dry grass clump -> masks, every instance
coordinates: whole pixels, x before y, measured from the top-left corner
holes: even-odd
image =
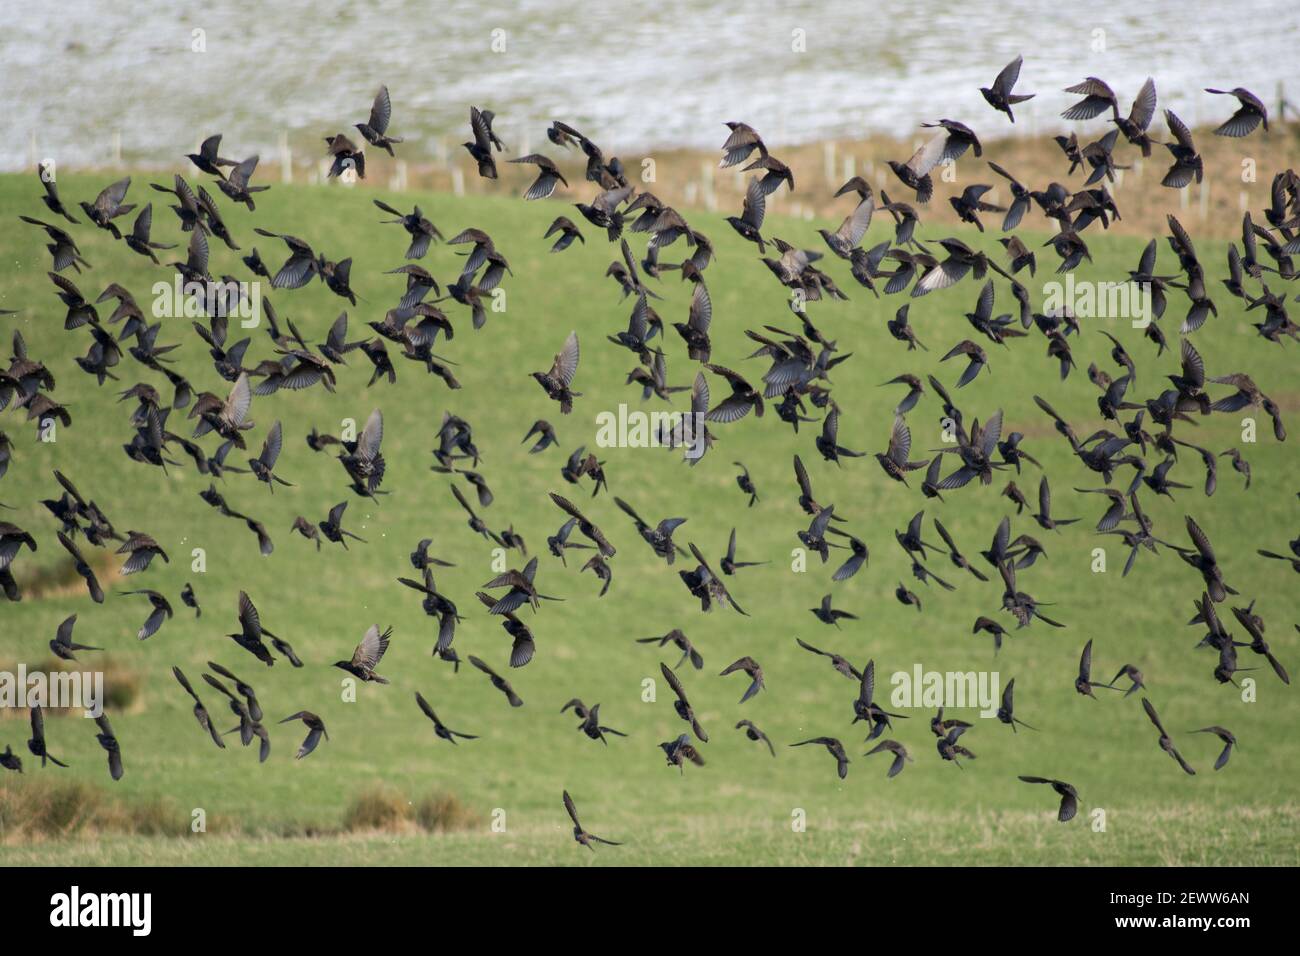
[[[481,818],[455,795],[444,792],[433,792],[414,802],[392,786],[377,785],[363,791],[355,797],[344,814],[343,829],[349,832],[377,831],[391,833],[442,833],[472,829],[481,824]]]
[[[0,843],[29,842],[33,840],[108,834],[150,836],[181,836],[189,832],[189,819],[164,798],[125,801],[112,796],[101,787],[79,781],[72,780],[54,783],[7,782],[0,789]]]
[[[105,710],[116,712],[135,712],[143,706],[142,694],[145,682],[142,674],[108,654],[100,654],[94,659],[87,659],[80,663],[66,662],[50,656],[39,662],[22,661],[28,673],[40,672],[46,674],[80,672],[84,674],[82,686],[88,686],[94,672],[103,673],[103,703]],[[29,720],[29,712],[26,708],[0,707],[0,719],[9,718]],[[82,708],[61,708],[45,707],[46,717],[82,716]],[[17,676],[19,662],[0,659],[0,670]]]

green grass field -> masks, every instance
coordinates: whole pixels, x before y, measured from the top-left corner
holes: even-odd
[[[300,236],[334,259],[353,255],[352,339],[397,298],[405,233],[380,224],[371,197],[422,207],[447,236],[472,225],[488,231],[511,262],[506,308],[477,333],[455,305],[456,338],[436,350],[457,362],[458,392],[393,353],[400,381],[365,389],[371,366],[355,352],[333,395],[318,388],[253,401],[252,452],[276,418],[286,426],[278,473],[296,484],[272,494],[248,475],[230,475],[222,489],[231,507],[266,523],[276,551],[263,559],[249,531],[199,501],[208,479],[187,466],[164,473],[125,458],[129,410],[114,393],[138,381],[165,382],[127,357],[104,389],[72,363],[90,338],[64,331],[40,232],[15,222],[18,212],[45,218],[35,176],[0,177],[0,204],[10,225],[0,236],[0,307],[22,310],[0,321],[53,370],[74,422],[46,444],[11,410],[0,417],[16,448],[0,497],[41,545],[14,563],[20,580],[65,560],[41,498],[54,496],[56,467],[104,507],[117,528],[150,532],[173,558],[111,588],[155,587],[171,597],[178,615],[147,643],[135,640],[147,602],[114,594],[96,607],[81,589],[0,606],[0,660],[40,665],[58,623],[78,613],[77,639],[108,649],[81,659],[135,671],[143,688],[128,712],[112,713],[127,773],[114,785],[89,720],[49,719],[49,747],[73,768],[41,770],[27,753],[24,713],[0,718],[0,742],[23,754],[26,773],[0,775],[0,796],[11,806],[46,798],[53,782],[84,781],[124,805],[154,805],[185,834],[150,837],[91,827],[70,837],[39,837],[0,818],[0,864],[50,864],[1293,864],[1300,860],[1296,695],[1266,670],[1255,671],[1257,701],[1213,681],[1214,656],[1187,625],[1201,582],[1173,553],[1144,554],[1126,579],[1118,539],[1093,534],[1102,499],[1069,490],[1097,486],[1031,399],[1041,393],[1085,435],[1100,427],[1088,362],[1113,370],[1105,327],[1138,359],[1137,398],[1153,396],[1177,367],[1177,347],[1161,357],[1126,321],[1090,320],[1073,346],[1079,369],[1063,384],[1038,332],[1007,350],[986,343],[992,370],[955,396],[969,419],[1001,410],[1051,476],[1056,514],[1085,519],[1059,534],[1039,530],[1026,513],[1012,528],[1042,539],[1049,552],[1019,582],[1069,626],[1017,631],[998,656],[970,627],[980,613],[1000,619],[1000,583],[981,584],[938,559],[930,567],[959,586],[953,594],[914,582],[891,533],[922,507],[943,521],[974,560],[1012,504],[997,495],[1008,476],[931,501],[885,477],[871,457],[836,466],[817,456],[811,424],[796,435],[772,414],[717,428],[718,444],[695,469],[661,449],[602,449],[611,488],[651,521],[676,514],[690,519],[676,534],[717,562],[735,525],[743,558],[771,560],[727,582],[750,618],[722,609],[706,615],[611,501],[565,484],[558,472],[570,450],[595,444],[595,415],[641,397],[622,381],[636,360],[604,339],[625,325],[632,305],[602,273],[618,250],[585,225],[587,244],[553,257],[541,233],[566,204],[279,185],[260,197],[255,216],[222,202],[228,225],[246,251],[255,225]],[[1187,452],[1172,477],[1195,486],[1173,502],[1142,493],[1159,536],[1184,544],[1183,515],[1192,514],[1215,542],[1229,582],[1258,603],[1276,654],[1295,672],[1300,665],[1296,576],[1254,549],[1283,550],[1296,532],[1295,455],[1261,422],[1258,444],[1241,445],[1240,415],[1215,415],[1178,434],[1215,451],[1241,446],[1255,471],[1249,492],[1225,464],[1214,498],[1204,497],[1199,459]],[[466,615],[455,644],[505,672],[510,640],[473,596],[492,573],[490,544],[469,529],[430,453],[445,409],[471,421],[496,502],[482,513],[494,530],[512,524],[541,555],[540,590],[566,598],[527,616],[539,643],[535,661],[507,675],[527,704],[513,711],[480,672],[431,659],[437,628],[397,579],[417,538],[433,537],[433,553],[458,563],[436,577]],[[963,318],[979,292],[972,281],[912,302],[912,324],[931,351],[907,353],[883,328],[903,298],[873,299],[836,260],[826,266],[853,300],[811,306],[812,319],[852,357],[832,374],[845,446],[883,451],[901,388],[877,386],[902,371],[935,375],[951,389],[963,364],[938,358],[972,331]],[[856,685],[795,645],[796,636],[877,668],[880,699],[896,670],[993,671],[1016,680],[1016,713],[1041,732],[1018,732],[964,710],[976,759],[959,768],[938,758],[924,708],[895,725],[916,761],[891,781],[885,756],[863,760],[862,725],[849,726]],[[686,213],[719,251],[706,276],[714,303],[714,360],[758,380],[765,368],[742,329],[793,325],[781,288],[719,216]],[[1300,406],[1292,351],[1262,341],[1218,283],[1225,247],[1205,240],[1197,248],[1213,277],[1220,314],[1194,337],[1211,376],[1247,370],[1293,419]],[[214,714],[225,710],[197,676],[214,659],[257,687],[275,747],[266,765],[238,745],[218,752],[194,723],[170,667],[182,665]],[[869,567],[847,583],[831,586],[832,565],[790,570],[796,530],[805,527],[790,464],[795,452],[808,464],[816,492],[872,550]],[[661,679],[656,703],[643,702],[643,684],[678,655],[632,642],[680,626],[705,656],[705,669],[679,671],[710,737],[703,768],[669,769],[656,745],[683,730]],[[482,823],[451,834],[341,832],[349,804],[378,784],[418,799],[452,792]],[[382,408],[390,495],[375,503],[354,497],[334,456],[312,453],[302,438],[312,426],[331,433]],[[543,553],[562,517],[546,493],[569,494],[618,546],[611,593],[597,601],[598,580]],[[1132,662],[1197,776],[1188,778],[1158,747],[1137,695],[1083,699],[1071,689],[1080,650],[1091,637],[1099,680]],[[172,277],[85,224],[74,232],[94,270],[69,277],[91,298],[117,280],[148,310],[151,284]],[[229,641],[238,590],[247,589],[267,626],[291,641],[308,666],[265,668]],[[382,668],[392,686],[362,685],[355,703],[344,702],[336,668],[372,622],[396,629]],[[570,329],[583,341],[575,413],[561,416],[526,373],[548,367]],[[316,343],[344,303],[321,285],[269,296]],[[1120,279],[1137,263],[1143,240],[1104,237],[1096,226],[1088,234],[1094,261],[1077,279]],[[164,319],[160,340],[183,343],[176,365],[202,390],[226,393],[186,319]],[[369,543],[321,551],[288,530],[296,514],[317,521],[348,499],[347,525]],[[600,703],[604,722],[629,733],[604,747],[578,733],[560,706],[572,696]],[[321,714],[332,737],[304,762],[292,759],[303,729],[271,723],[302,708]],[[1051,790],[1019,783],[1018,773],[1069,779],[1082,795],[1079,818],[1059,826]],[[591,854],[572,843],[560,793],[569,789],[589,830],[627,845]],[[910,416],[916,458],[939,445],[939,403],[929,392]],[[768,689],[740,707],[743,678],[716,674],[742,654],[764,665]],[[412,699],[418,689],[452,727],[482,736],[455,748],[437,739]],[[1213,723],[1230,727],[1242,745],[1223,772],[1212,771],[1218,740],[1185,732]],[[819,734],[840,737],[854,760],[845,781],[822,749],[785,746]],[[685,321],[690,289],[669,272],[657,307],[666,322]],[[561,446],[531,457],[519,441],[536,417],[554,422]],[[861,619],[835,631],[808,613],[826,591]],[[765,232],[821,249],[811,222],[772,221]],[[669,381],[689,386],[696,370],[669,329]],[[434,246],[424,264],[443,280],[460,271],[456,247]],[[91,197],[109,177],[61,176],[64,201]],[[734,482],[734,459],[749,465],[762,500],[751,510]],[[731,726],[748,716],[778,744],[776,760]],[[247,275],[236,254],[213,240],[213,274]],[[155,200],[155,240],[180,241],[171,214]],[[1042,249],[1039,279],[1026,281],[1038,303],[1056,257]],[[922,615],[892,597],[900,579],[923,596]],[[189,580],[205,610],[197,621],[177,597]],[[263,329],[253,335],[247,366],[272,354]],[[1172,342],[1185,307],[1176,295],[1163,324]],[[284,258],[280,242],[255,237],[273,270]],[[1092,548],[1108,546],[1109,571],[1092,574]],[[205,809],[210,833],[187,832],[193,809]],[[136,175],[129,200],[161,199]],[[207,572],[191,573],[188,553],[205,548]],[[1032,499],[1039,475],[1031,466],[1018,483]],[[1001,255],[993,236],[961,235]],[[1177,266],[1161,238],[1161,273]],[[881,216],[865,244],[886,237]]]

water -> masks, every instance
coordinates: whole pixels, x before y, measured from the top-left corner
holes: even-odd
[[[230,0],[201,5],[177,0],[10,2],[0,40],[0,169],[16,169],[51,155],[66,166],[106,164],[119,146],[126,163],[170,164],[210,132],[224,132],[226,155],[273,154],[285,134],[296,148],[314,151],[323,136],[364,120],[378,84],[389,85],[394,103],[393,133],[406,136],[409,156],[431,156],[468,138],[467,105],[492,108],[511,151],[540,148],[550,118],[567,119],[614,153],[681,146],[717,148],[725,137],[724,120],[744,120],[761,130],[770,145],[882,134],[910,136],[920,121],[949,117],[972,123],[982,133],[1056,130],[1058,113],[1074,99],[1060,89],[1092,74],[1131,99],[1147,74],[1155,76],[1161,101],[1192,123],[1227,117],[1233,103],[1198,92],[1204,86],[1247,86],[1275,107],[1278,82],[1291,73],[1293,98],[1300,100],[1294,56],[1300,33],[1300,6],[1292,2],[1254,2],[1249,10],[1211,0],[1151,0],[1139,5],[1016,0],[877,5],[843,0],[815,3],[587,0],[441,0],[379,0],[293,4]],[[1014,129],[984,104],[978,92],[1018,52],[1026,57],[1019,90],[1040,94],[1023,106]],[[505,30],[505,52],[492,51],[493,30]],[[804,31],[807,52],[792,52],[794,30]],[[193,52],[194,30],[204,31],[206,52]]]

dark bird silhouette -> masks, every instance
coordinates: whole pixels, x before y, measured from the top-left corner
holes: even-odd
[[[918,470],[926,466],[930,460],[909,461],[912,439],[910,430],[902,416],[895,416],[887,451],[883,453],[876,453],[876,459],[885,473],[895,480],[906,484],[906,472]]]
[[[661,647],[671,643],[682,652],[682,656],[674,667],[675,670],[688,660],[698,670],[702,669],[704,664],[703,657],[693,645],[687,636],[679,629],[675,628],[664,635],[660,636],[636,639],[636,643],[649,644],[656,644]]]
[[[1013,701],[1015,679],[1011,678],[1006,685],[1002,693],[1001,702],[996,715],[999,721],[1008,725],[1015,731],[1018,724],[1032,730],[1037,729],[1014,716]]]
[[[345,171],[352,170],[360,180],[365,178],[365,152],[343,133],[339,133],[323,139],[327,147],[327,153],[333,158],[326,178],[340,177]]]
[[[752,410],[761,418],[764,412],[763,397],[742,376],[726,368],[705,362],[705,368],[723,377],[731,387],[731,394],[706,414],[705,419],[711,422],[732,423],[744,417]]]
[[[1144,697],[1142,701],[1143,707],[1147,715],[1160,734],[1158,742],[1161,749],[1170,755],[1188,775],[1195,775],[1195,771],[1184,759],[1174,745],[1172,739],[1165,730],[1153,705]]]
[[[906,715],[897,714],[886,711],[873,701],[874,693],[875,673],[874,660],[869,660],[861,675],[858,695],[853,704],[855,714],[853,723],[864,720],[868,722],[870,730],[867,740],[876,739],[886,729],[892,729],[891,718],[907,719]]]
[[[301,760],[313,752],[319,744],[321,738],[330,740],[323,720],[313,712],[302,710],[278,722],[284,724],[296,720],[301,720],[308,730],[308,734],[295,755],[295,759]]]
[[[414,694],[421,710],[434,724],[435,733],[438,737],[456,745],[456,738],[465,739],[478,739],[477,735],[468,734],[451,729],[442,722],[426,699],[418,691]]]
[[[557,439],[554,429],[549,422],[539,419],[533,424],[521,443],[526,443],[535,435],[540,436],[535,444],[529,450],[529,454],[536,454],[557,443]]]
[[[838,425],[841,412],[835,403],[831,402],[830,408],[823,422],[822,432],[815,438],[815,446],[825,460],[835,462],[838,466],[842,457],[856,458],[865,456],[866,452],[854,451],[838,443]]]
[[[957,741],[969,728],[964,726],[955,726],[945,735],[937,740],[937,750],[943,760],[954,762],[959,769],[963,769],[957,757],[964,757],[968,759],[976,759],[976,755]]]
[[[752,507],[760,499],[748,469],[745,465],[738,461],[732,463],[737,467],[742,468],[742,473],[736,477],[736,482],[741,491],[749,497],[748,507]]]
[[[478,165],[479,175],[484,178],[497,179],[497,170],[492,153],[493,149],[504,152],[504,144],[491,128],[496,115],[490,110],[480,111],[477,107],[470,106],[470,120],[473,142],[463,144]]]
[[[1213,131],[1217,135],[1238,138],[1247,136],[1262,123],[1265,132],[1269,131],[1266,107],[1260,98],[1242,87],[1237,87],[1230,90],[1208,88],[1204,91],[1213,94],[1234,96],[1240,105],[1230,118]]]
[[[911,762],[912,758],[903,744],[891,739],[886,739],[877,744],[874,748],[866,752],[863,756],[869,756],[882,752],[889,752],[893,754],[893,760],[887,773],[887,778],[893,778],[903,771],[906,762]]]
[[[225,177],[221,167],[232,167],[236,165],[235,160],[226,159],[219,156],[222,134],[215,134],[204,139],[200,145],[199,152],[185,155],[200,171],[216,176],[220,179]]]
[[[1171,188],[1180,189],[1190,184],[1194,180],[1199,184],[1203,177],[1203,162],[1195,146],[1190,129],[1170,110],[1166,109],[1165,116],[1168,127],[1174,138],[1174,142],[1164,144],[1173,156],[1174,162],[1161,181],[1161,185]]]
[[[840,619],[857,620],[857,615],[832,607],[832,596],[828,593],[823,597],[819,606],[809,609],[818,619],[827,624],[833,624],[838,628]]]
[[[1127,697],[1139,689],[1145,689],[1145,685],[1141,671],[1132,664],[1125,664],[1107,686],[1113,686],[1122,677],[1126,678],[1131,682],[1131,686],[1126,690],[1124,696]]]
[[[138,531],[128,531],[126,539],[116,553],[130,555],[120,569],[120,574],[127,575],[148,569],[155,556],[161,556],[166,564],[170,562],[168,556],[151,536]]]
[[[1234,373],[1229,375],[1206,379],[1213,383],[1230,385],[1237,390],[1233,394],[1212,403],[1211,407],[1214,412],[1234,412],[1249,407],[1260,407],[1271,417],[1275,438],[1279,441],[1285,441],[1286,433],[1277,404],[1260,390],[1251,378],[1243,373]]]
[[[1000,650],[1003,638],[1008,636],[1008,632],[1000,624],[985,616],[980,616],[976,621],[972,630],[972,634],[977,634],[983,631],[992,635],[994,641],[995,653]]]
[[[919,613],[923,612],[922,603],[918,595],[906,588],[900,580],[897,586],[894,593],[897,600],[902,604],[906,606],[914,606]],[[921,567],[918,563],[913,562],[913,569]]]
[[[510,667],[524,667],[533,659],[536,648],[534,636],[529,628],[516,616],[511,611],[502,615],[502,627],[512,639]],[[490,609],[497,605],[497,600],[483,592],[476,592],[476,596],[484,606]],[[447,621],[448,617],[444,614],[443,621]]]
[[[238,617],[241,631],[227,635],[240,646],[268,666],[273,666],[274,660],[262,639],[264,633],[260,620],[260,615],[246,592],[240,591],[238,601]]]
[[[724,124],[729,128],[730,134],[721,148],[724,154],[719,163],[719,168],[726,168],[737,165],[747,160],[756,149],[761,156],[766,156],[768,151],[760,135],[750,126],[742,122],[729,121]]]
[[[577,729],[584,733],[589,739],[599,740],[604,744],[609,744],[604,734],[611,734],[622,737],[627,737],[625,733],[615,729],[601,724],[599,714],[600,703],[595,704],[589,710],[579,699],[573,699],[562,708],[562,712],[572,706],[582,722],[578,725]]]
[[[823,746],[828,753],[836,759],[837,765],[837,772],[840,779],[846,779],[848,771],[849,761],[841,742],[835,738],[822,736],[790,744],[792,748],[811,744]]]
[[[955,727],[964,727],[968,729],[973,725],[965,721],[955,718],[944,718],[944,708],[940,705],[935,716],[931,718],[930,725],[931,732],[938,738],[946,736],[949,731]]]
[[[280,421],[276,421],[269,431],[257,458],[249,459],[250,470],[259,481],[266,483],[273,492],[276,483],[288,487],[294,486],[274,473],[274,469],[282,448],[282,430]]]
[[[954,566],[969,571],[978,581],[988,581],[987,577],[975,567],[971,565],[964,555],[960,552],[948,531],[936,517],[933,521],[936,529],[947,546],[950,559]]]
[[[1215,762],[1214,767],[1216,771],[1222,769],[1228,762],[1233,750],[1237,744],[1237,740],[1234,734],[1225,728],[1216,725],[1212,725],[1191,732],[1196,733],[1211,733],[1218,737],[1225,745]]]
[[[411,241],[404,255],[405,259],[423,259],[432,241],[445,239],[441,232],[422,212],[417,204],[411,213],[404,213],[376,198],[373,202],[377,208],[394,216],[392,220],[382,220],[386,224],[400,224],[410,237]],[[440,295],[436,280],[426,273],[415,272],[412,267],[402,267],[407,269],[408,291],[401,301],[402,307],[411,307],[431,289]],[[423,290],[412,296],[412,292],[418,285]],[[403,269],[390,270],[395,273],[402,273]]]
[[[473,666],[487,675],[492,685],[505,695],[511,707],[515,708],[523,706],[523,701],[515,692],[508,681],[499,675],[488,665],[479,658],[473,655],[469,655],[468,659]]]
[[[1115,121],[1119,119],[1117,98],[1111,88],[1103,81],[1095,77],[1087,77],[1083,82],[1066,88],[1064,92],[1082,95],[1084,98],[1061,113],[1062,118],[1073,121],[1082,121],[1092,119],[1110,110]]]
[[[1078,807],[1078,794],[1074,786],[1063,781],[1035,776],[1020,775],[1018,779],[1024,782],[1034,784],[1048,784],[1061,798],[1057,818],[1060,823],[1068,822],[1076,815]]]
[[[966,356],[968,363],[957,382],[957,387],[964,387],[974,380],[982,370],[988,367],[987,355],[983,349],[971,340],[963,340],[956,345],[943,356],[941,362],[959,356]]]
[[[42,228],[51,242],[45,247],[51,256],[54,275],[70,267],[80,274],[82,267],[91,268],[90,264],[82,256],[79,248],[69,233],[58,227],[24,215],[19,216],[22,221]],[[74,303],[64,302],[72,308]],[[62,284],[55,282],[62,288]],[[86,307],[81,307],[84,312]]]
[[[1085,645],[1081,654],[1077,676],[1074,685],[1077,693],[1096,699],[1092,689],[1098,687],[1109,687],[1109,685],[1091,681],[1092,657],[1092,648],[1093,640],[1089,639]]]
[[[152,260],[156,266],[160,264],[153,250],[163,250],[175,248],[174,244],[157,243],[151,240],[152,212],[152,203],[143,208],[134,221],[131,232],[125,237],[126,244],[131,250]]]
[[[766,195],[759,178],[750,179],[745,196],[741,216],[728,216],[726,220],[741,237],[758,246],[760,255],[766,253],[766,245],[761,233],[765,217]]]
[[[227,698],[229,708],[239,721],[238,725],[225,733],[238,733],[242,747],[249,747],[255,738],[259,739],[259,763],[263,763],[270,757],[271,745],[269,733],[259,718],[254,718],[250,712],[248,705],[219,680],[206,672],[203,676],[204,681]],[[258,710],[260,716],[260,706]]]
[[[684,774],[684,764],[688,761],[698,766],[703,766],[705,762],[696,747],[689,742],[689,737],[685,734],[681,734],[676,740],[659,743],[660,748],[664,751],[668,766],[675,766]]]
[[[96,739],[107,754],[108,764],[110,775],[114,781],[120,780],[124,772],[120,746],[106,715],[100,715],[95,721],[99,731],[96,735]]]
[[[700,724],[687,696],[684,688],[676,674],[666,664],[661,662],[660,670],[673,692],[676,698],[673,702],[673,707],[679,718],[689,724],[696,737],[701,741],[707,743],[709,737]]]
[[[776,752],[772,743],[768,736],[751,721],[747,719],[742,719],[735,725],[735,729],[743,729],[747,738],[752,741],[761,741],[768,746],[771,756],[775,758]]]
[[[553,221],[545,234],[543,238],[549,238],[558,232],[559,236],[551,248],[552,253],[560,252],[568,248],[576,240],[585,245],[585,239],[576,225],[566,217],[560,216]]]
[[[348,672],[362,681],[389,684],[388,679],[377,674],[373,671],[379,664],[388,648],[392,630],[391,626],[381,633],[377,625],[372,624],[356,647],[350,660],[338,661],[332,665]]]
[[[733,575],[736,570],[747,567],[758,566],[770,562],[749,562],[736,560],[736,529],[732,528],[729,538],[728,548],[720,562],[720,566],[724,574]]]
[[[615,495],[615,503],[624,513],[631,517],[638,532],[656,555],[672,565],[680,548],[672,542],[672,534],[682,524],[686,522],[686,518],[665,518],[653,527],[645,522],[628,503]]]
[[[347,510],[347,501],[342,501],[329,510],[329,514],[324,521],[316,525],[327,540],[343,545],[343,550],[347,551],[347,537],[365,544],[365,539],[343,529],[343,512]],[[302,532],[303,537],[312,538],[317,537],[300,526],[295,522],[294,527],[297,531]],[[316,547],[320,550],[320,540],[316,540]]]
[[[48,161],[42,161],[38,166],[38,174],[44,193],[41,197],[43,204],[53,213],[64,218],[72,224],[78,224],[78,220],[69,213],[58,194],[58,190],[55,171]]]
[[[1253,600],[1247,608],[1232,607],[1234,616],[1247,632],[1251,639],[1248,646],[1255,653],[1264,657],[1279,678],[1286,684],[1290,683],[1288,672],[1278,659],[1274,656],[1268,643],[1264,638],[1264,626],[1262,618],[1253,613]],[[1293,547],[1300,548],[1300,538],[1293,542]]]
[[[1146,132],[1155,113],[1157,101],[1155,86],[1152,78],[1148,77],[1139,91],[1126,117],[1119,116],[1116,106],[1110,121],[1115,123],[1128,142],[1139,147],[1144,157],[1150,156],[1153,141]]]
[[[829,658],[834,669],[846,677],[860,681],[863,675],[847,659],[836,653],[824,651],[804,642],[801,638],[796,638],[797,644],[804,649],[815,654]]]
[[[613,846],[623,845],[618,842],[608,840],[587,832],[580,823],[574,803],[566,789],[563,793],[563,800],[566,811],[573,823],[573,835],[576,842],[580,845],[594,851],[595,848],[593,844],[598,843]]]
[[[1132,518],[1132,514],[1127,511],[1128,500],[1122,491],[1110,488],[1098,488],[1094,489],[1074,488],[1077,493],[1093,493],[1105,495],[1110,504],[1095,527],[1098,532],[1106,533],[1113,531],[1120,522]]]
[[[403,143],[403,138],[391,136],[387,134],[391,118],[391,100],[387,86],[381,86],[374,99],[367,122],[354,125],[367,142],[386,151],[390,156],[395,155],[391,145]]]
[[[203,703],[194,690],[186,676],[179,667],[173,666],[172,673],[178,682],[194,702],[193,713],[201,729],[208,733],[216,746],[221,749],[226,749],[222,736],[215,727],[210,716]]]
[[[913,351],[918,347],[925,351],[929,350],[916,337],[914,332],[908,322],[908,316],[909,304],[905,304],[897,310],[895,317],[887,322],[888,331],[892,337],[907,344],[909,351]]]
[[[21,774],[23,772],[21,758],[14,754],[10,745],[6,745],[4,752],[0,754],[0,767],[17,772]]]
[[[364,497],[372,497],[380,493],[379,489],[386,472],[386,461],[381,450],[384,429],[382,414],[378,408],[369,415],[365,426],[355,442],[344,442],[338,460],[352,481],[352,491]]]
[[[612,557],[617,551],[595,524],[590,521],[567,499],[551,491],[550,496],[553,502],[563,511],[571,517],[577,520],[577,529],[589,540],[595,545],[604,557]]]
[[[256,723],[261,721],[263,717],[263,712],[253,687],[239,678],[230,670],[219,664],[209,661],[208,665],[211,670],[230,681],[235,687],[236,692],[244,699],[243,703],[252,721]]]
[[[508,160],[514,164],[528,164],[537,165],[540,174],[523,195],[525,200],[535,200],[544,199],[552,195],[559,184],[569,185],[556,165],[551,159],[541,154],[536,153]]]
[[[750,685],[738,703],[743,703],[757,694],[760,690],[765,688],[762,668],[752,657],[746,656],[738,659],[722,671],[720,677],[738,671],[742,671],[748,675],[751,680]]]
[[[560,352],[556,354],[551,369],[547,372],[536,372],[530,373],[551,399],[559,402],[562,414],[567,414],[572,411],[573,399],[582,393],[573,392],[570,387],[577,371],[579,359],[579,344],[576,332],[571,332]]]
[[[1185,516],[1186,528],[1193,545],[1191,549],[1173,546],[1183,560],[1201,574],[1210,597],[1217,603],[1224,601],[1227,595],[1238,593],[1226,584],[1212,545],[1208,537],[1190,516]]]
[[[1063,527],[1074,523],[1081,519],[1063,519],[1051,517],[1051,493],[1048,479],[1045,474],[1040,480],[1039,491],[1039,511],[1033,515],[1034,520],[1045,530],[1058,530]]]
[[[1019,627],[1027,627],[1035,618],[1053,627],[1064,628],[1064,624],[1044,615],[1041,610],[1043,603],[1035,600],[1031,595],[1017,589],[1016,580],[1017,565],[1026,566],[1022,558],[1015,564],[1008,561],[997,566],[1004,582],[1003,609],[1017,619]]]
[[[111,233],[114,239],[122,239],[121,234],[113,220],[130,212],[136,208],[135,204],[123,203],[132,181],[129,176],[110,185],[99,193],[93,204],[82,201],[78,203],[89,220],[95,225]]]
[[[990,202],[984,201],[981,197],[994,187],[986,184],[973,184],[965,188],[959,196],[951,197],[949,201],[961,221],[974,224],[980,232],[984,231],[983,222],[979,219],[978,212],[1007,212],[1007,208]]]
[[[249,181],[253,175],[259,162],[259,155],[253,155],[234,165],[226,177],[217,181],[217,187],[231,200],[244,204],[250,212],[255,211],[254,195],[269,189],[267,185],[250,185]]]
[[[625,219],[625,212],[617,208],[630,198],[635,191],[631,186],[624,185],[609,188],[597,195],[590,204],[578,203],[574,204],[584,218],[593,225],[606,230],[607,237],[612,243],[622,235]]]
[[[33,704],[30,709],[29,719],[30,717],[31,737],[27,743],[29,751],[33,756],[40,758],[42,767],[47,766],[47,760],[64,769],[69,766],[48,753],[45,734],[43,709],[40,704]],[[7,753],[12,752],[7,749]]]
[[[49,641],[49,647],[52,653],[61,660],[76,662],[77,660],[73,652],[80,651],[102,650],[102,647],[86,645],[74,642],[72,636],[77,619],[75,614],[68,617],[58,626],[55,637]]]
[[[138,640],[144,640],[154,635],[160,628],[165,620],[173,616],[173,610],[165,595],[157,591],[147,589],[120,592],[124,595],[145,595],[152,606],[152,611],[137,633]]]
[[[1022,64],[1022,57],[1018,56],[999,72],[990,88],[981,87],[980,92],[987,103],[996,110],[1005,113],[1011,122],[1015,122],[1011,106],[1031,99],[1037,94],[1016,94],[1012,91],[1018,80]]]
[[[95,603],[104,603],[104,593],[93,569],[85,559],[76,545],[62,530],[55,534],[62,547],[66,550],[73,560],[76,573],[84,579],[89,594]]]

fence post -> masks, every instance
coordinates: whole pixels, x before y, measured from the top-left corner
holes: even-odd
[[[281,167],[281,182],[287,184],[292,182],[292,156],[288,140],[287,131],[282,131],[280,136],[279,151]]]

